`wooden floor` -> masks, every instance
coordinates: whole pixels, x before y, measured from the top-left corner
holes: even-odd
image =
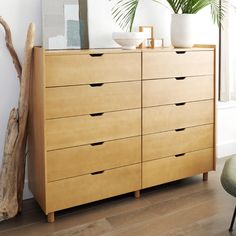
[[[132,194],[125,195],[102,201],[59,212],[56,216],[56,222],[52,224],[46,223],[46,218],[37,205],[34,200],[28,200],[24,202],[24,212],[14,219],[0,223],[0,236],[42,236],[46,235],[51,236],[85,236],[101,235],[105,236],[120,235],[124,236],[129,235],[155,236],[160,235],[167,236],[179,236],[183,235],[194,236],[208,236],[215,235],[219,236],[230,235],[236,235],[236,230],[231,234],[227,231],[236,202],[236,200],[225,192],[220,185],[220,175],[224,161],[221,160],[217,165],[217,171],[209,173],[209,182],[202,182],[202,176],[198,176],[160,186],[142,191],[141,199],[135,200]]]

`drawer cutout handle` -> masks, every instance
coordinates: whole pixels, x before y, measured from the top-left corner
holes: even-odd
[[[187,103],[183,102],[181,103],[177,103],[174,105],[179,106],[183,106]]]
[[[103,53],[96,53],[92,54],[88,54],[92,57],[102,57],[103,55]]]
[[[177,54],[185,54],[187,52],[185,51],[176,51]]]
[[[174,79],[179,80],[183,80],[187,78],[185,77],[177,77]]]
[[[94,114],[90,114],[90,116],[94,117],[101,116],[105,113],[92,113]]]
[[[103,86],[104,83],[94,83],[89,85],[92,87],[99,87]]]
[[[175,157],[180,157],[185,156],[185,153],[183,153],[175,155]]]
[[[92,175],[99,175],[104,173],[106,171],[100,171],[96,172],[90,174]]]
[[[180,129],[175,129],[176,132],[180,132],[185,131],[185,128],[178,128]]]
[[[104,144],[104,142],[99,142],[90,144],[92,146],[99,146]]]

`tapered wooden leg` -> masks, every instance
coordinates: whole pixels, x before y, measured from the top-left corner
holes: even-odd
[[[136,199],[139,199],[141,195],[140,192],[140,190],[138,190],[134,192],[134,195]]]
[[[47,215],[47,219],[48,223],[53,223],[55,220],[55,215],[53,211],[52,213],[50,213]]]
[[[234,212],[231,222],[231,224],[229,230],[229,232],[232,232],[233,230],[234,223],[236,216],[236,206]]]
[[[208,172],[204,173],[203,174],[203,181],[208,181]]]

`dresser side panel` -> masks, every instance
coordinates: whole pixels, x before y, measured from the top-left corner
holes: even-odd
[[[30,83],[30,97],[29,120],[29,153],[28,164],[29,186],[31,191],[43,210],[46,211],[46,194],[45,190],[46,178],[45,153],[44,118],[44,92],[45,88],[44,81],[44,50],[35,46],[34,50],[33,73],[32,79]]]

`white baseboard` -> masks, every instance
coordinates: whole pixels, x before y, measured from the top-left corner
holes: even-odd
[[[33,196],[30,190],[29,189],[28,185],[28,181],[26,178],[25,182],[23,194],[23,198],[24,200],[28,199],[33,198]]]
[[[227,142],[228,143],[217,144],[217,158],[221,158],[232,155],[236,154],[236,140],[231,141]]]

